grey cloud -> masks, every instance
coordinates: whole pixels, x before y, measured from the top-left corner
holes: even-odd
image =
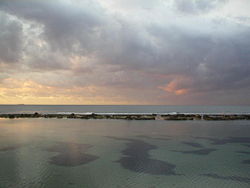
[[[51,53],[47,52],[45,53],[41,53],[37,54],[37,56],[33,57],[35,56],[30,57],[29,61],[28,62],[29,68],[32,70],[36,70],[38,71],[43,70],[47,70],[49,71],[54,70],[58,70],[69,69],[70,65],[70,64],[67,57],[65,57],[60,53],[55,53],[57,52]]]
[[[175,1],[176,8],[180,11],[184,13],[192,14],[197,13],[205,13],[210,11],[216,8],[218,8],[218,6],[222,6],[224,3],[228,1],[229,0],[175,0],[174,3]]]
[[[155,27],[150,27],[149,32],[158,39],[160,48],[159,49],[157,61],[154,62],[160,74],[176,74],[189,76],[194,79],[198,83],[203,81],[203,85],[209,84],[213,85],[213,89],[225,89],[230,82],[230,87],[237,86],[239,82],[243,83],[245,80],[250,78],[250,57],[249,53],[250,47],[250,42],[249,37],[250,29],[247,27],[236,25],[233,27],[243,27],[239,31],[234,34],[228,35],[221,35],[220,33],[216,34],[216,32],[208,33],[194,33],[189,31],[183,32],[182,28],[177,28],[170,27],[165,28]]]
[[[28,43],[24,49],[27,57],[26,62],[31,69],[39,70],[70,69],[71,64],[70,63],[69,58],[76,55],[84,56],[85,55],[90,55],[96,51],[98,47],[98,40],[97,38],[100,32],[100,28],[103,24],[104,20],[102,14],[103,12],[98,5],[96,5],[91,1],[85,1],[85,6],[69,3],[68,4],[63,1],[55,1],[51,2],[45,1],[19,0],[8,1],[2,0],[0,5],[0,9],[9,13],[22,19],[24,23],[28,20],[35,23],[32,23],[33,27],[37,27],[43,31],[38,37],[38,39],[46,43],[45,47],[41,47],[37,45],[35,40]]]
[[[107,3],[112,4],[113,4],[117,7],[119,8],[132,10],[141,9],[151,9],[159,5],[160,3],[161,5],[161,0],[118,0],[114,1],[110,0],[107,0]]]
[[[66,50],[63,52],[78,50],[79,45],[84,47],[84,49],[90,48],[92,46],[88,46],[93,32],[98,32],[98,26],[102,24],[102,15],[99,15],[99,7],[95,7],[95,4],[86,3],[85,7],[80,7],[76,4],[67,4],[57,0],[51,2],[47,1],[17,0],[10,1],[6,0],[3,0],[0,5],[1,9],[19,17],[33,21],[43,25],[44,27],[44,38],[50,42],[51,46],[55,49]]]
[[[44,25],[44,32],[43,34],[47,42],[52,46],[51,50],[59,51],[59,50],[66,54],[71,55],[76,54],[82,56],[94,54],[98,56],[101,62],[101,63],[120,64],[125,67],[136,68],[138,62],[144,62],[144,64],[152,64],[152,53],[153,47],[148,45],[147,39],[141,37],[137,30],[132,27],[127,23],[121,20],[112,19],[112,17],[107,17],[101,8],[98,13],[94,14],[90,12],[96,9],[91,6],[90,11],[87,7],[81,8],[76,7],[75,5],[67,6],[62,3],[51,3],[39,1],[24,1],[11,1],[13,2],[6,1],[3,4],[3,9],[15,15],[20,16],[26,19],[35,21]],[[46,66],[46,59],[43,67],[53,68],[56,65],[50,66]],[[41,64],[40,59],[37,59],[38,64]],[[36,65],[35,60],[33,65]],[[30,4],[27,2],[33,2]]]
[[[14,63],[18,61],[21,56],[22,44],[22,25],[17,21],[12,19],[11,20],[9,16],[4,13],[0,11],[0,59],[0,63]]]
[[[154,45],[147,37],[143,35],[141,30],[134,27],[126,23],[122,23],[120,27],[115,31],[119,34],[114,36],[109,34],[105,37],[112,39],[111,42],[102,44],[105,46],[102,51],[101,49],[99,54],[101,58],[105,63],[119,65],[126,69],[139,70],[149,67],[151,67],[154,65],[157,51],[154,47]],[[140,66],[143,65],[143,67]]]
[[[224,37],[216,39],[214,43],[206,54],[204,54],[204,60],[201,62],[204,67],[204,70],[196,69],[197,75],[195,73],[193,76],[196,80],[196,89],[209,91],[214,90],[225,90],[245,88],[249,88],[250,74],[250,57],[249,53],[250,47],[250,42],[249,37],[250,29],[246,29],[246,31],[237,35],[231,36],[230,38]],[[200,52],[197,48],[197,53],[201,53]]]

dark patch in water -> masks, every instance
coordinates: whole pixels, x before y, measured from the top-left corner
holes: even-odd
[[[164,137],[172,138],[171,137],[173,136],[167,135],[158,134],[157,136]]]
[[[246,154],[250,154],[250,152],[244,151],[237,151],[237,153]]]
[[[230,143],[250,143],[250,137],[229,137],[220,139],[216,138],[206,137],[195,137],[193,138],[199,139],[203,139],[208,140],[212,142],[211,144],[218,145],[222,145]]]
[[[227,180],[236,181],[246,183],[250,183],[250,178],[243,177],[239,176],[221,176],[213,173],[210,173],[206,174],[202,174],[200,175],[216,179]]]
[[[108,137],[117,140],[128,141],[130,142],[125,145],[128,145],[126,149],[122,151],[122,154],[126,156],[122,157],[122,158],[116,162],[119,162],[123,168],[136,172],[157,175],[177,175],[174,170],[176,166],[167,162],[154,159],[150,159],[149,151],[158,148],[154,145],[152,145],[140,140],[134,139],[121,138],[113,137]]]
[[[193,142],[187,142],[183,141],[182,143],[186,145],[187,145],[198,148],[203,148],[203,146],[201,144]]]
[[[69,143],[59,142],[58,145],[51,147],[47,149],[46,150],[50,152],[55,152],[59,153],[59,154],[51,158],[50,159],[50,163],[57,165],[64,166],[76,166],[86,164],[95,160],[99,158],[98,156],[88,154],[84,153],[93,146],[86,144]]]
[[[152,137],[144,135],[137,135],[136,137],[141,138],[145,139],[143,138],[148,139],[152,139]]]
[[[250,145],[244,144],[242,145],[250,148]]]
[[[69,185],[74,185],[76,184],[72,182],[68,182]]]
[[[0,148],[0,152],[4,152],[18,149],[19,148],[23,146],[21,145],[13,145],[15,146],[10,146],[2,148]]]
[[[245,164],[250,164],[250,159],[246,160],[243,160],[242,163]]]
[[[202,155],[207,155],[214,151],[216,151],[216,149],[210,148],[204,148],[206,149],[195,150],[187,151],[183,151],[173,150],[171,151],[178,152],[185,154],[189,154]]]
[[[168,141],[172,139],[169,138],[165,138],[161,137],[163,138],[159,137],[154,137],[143,135],[139,135],[135,137],[146,139],[152,139],[159,140]]]
[[[127,157],[122,157],[121,159],[116,162],[119,162],[122,166],[124,168],[135,172],[151,174],[156,175],[177,175],[174,171],[175,165],[163,161],[152,159],[143,158]]]
[[[126,138],[125,138],[110,136],[104,136],[107,138],[120,141],[131,141],[131,142],[136,139]]]

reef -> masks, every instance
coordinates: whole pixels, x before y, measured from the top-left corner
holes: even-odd
[[[209,121],[214,120],[212,121],[227,120],[250,120],[250,114],[212,114],[190,113],[52,113],[54,114],[40,113],[37,112],[33,113],[18,113],[0,114],[0,118],[7,118],[11,119],[20,118],[55,118],[62,119],[60,118],[77,119],[108,119],[129,120],[174,120],[172,121],[181,120],[204,120]]]

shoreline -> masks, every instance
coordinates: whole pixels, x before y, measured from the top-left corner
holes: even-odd
[[[16,119],[21,118],[52,118],[63,119],[61,118],[70,119],[110,119],[131,120],[202,120],[206,121],[233,120],[250,120],[250,113],[179,113],[175,112],[171,113],[94,113],[90,112],[86,113],[40,113],[34,112],[36,113],[12,113],[0,114],[0,118]]]

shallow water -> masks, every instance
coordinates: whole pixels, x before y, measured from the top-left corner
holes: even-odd
[[[235,188],[250,188],[250,121],[147,121],[103,120],[49,119],[0,119],[0,188],[34,188],[56,188],[70,188],[74,187],[95,188],[163,188],[169,187],[216,188],[230,187]]]

